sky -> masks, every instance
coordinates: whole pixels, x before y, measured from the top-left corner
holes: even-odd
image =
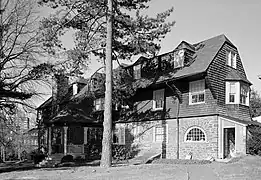
[[[259,53],[261,50],[261,0],[151,0],[150,7],[147,11],[148,15],[154,15],[159,12],[166,10],[171,7],[174,7],[174,11],[168,19],[170,21],[176,21],[176,23],[170,32],[161,43],[162,48],[159,54],[171,51],[176,48],[179,43],[183,40],[193,44],[224,33],[230,41],[237,47],[248,78],[253,83],[252,88],[261,92],[261,80],[258,79],[258,75],[261,75],[261,61]],[[69,37],[73,36],[69,33],[63,38],[65,46],[69,47],[72,46],[72,41]],[[89,73],[96,70],[99,65],[94,60],[90,67],[91,71]]]

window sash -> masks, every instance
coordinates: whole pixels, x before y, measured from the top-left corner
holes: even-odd
[[[161,90],[157,90],[153,91],[153,109],[163,109],[164,105],[164,89],[159,89]]]
[[[113,132],[113,143],[115,144],[124,145],[125,143],[125,127],[115,127],[114,131]]]

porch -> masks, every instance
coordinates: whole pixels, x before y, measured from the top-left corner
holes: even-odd
[[[75,157],[80,156],[84,158],[88,158],[90,145],[92,141],[93,142],[100,143],[101,145],[102,139],[102,128],[100,127],[84,127],[80,125],[58,126],[56,126],[52,125],[54,126],[49,126],[46,130],[46,139],[48,150],[48,154],[51,155],[56,154],[69,155],[69,154],[74,156]]]

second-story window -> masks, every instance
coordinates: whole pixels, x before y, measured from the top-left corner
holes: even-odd
[[[249,98],[248,100],[249,96],[248,98],[249,91],[249,87],[243,84],[241,84],[240,89],[240,104],[247,105],[248,105],[248,104]]]
[[[153,91],[153,109],[156,110],[162,110],[164,105],[164,89],[161,89]]]
[[[141,64],[137,64],[139,65],[135,65],[133,68],[133,75],[134,79],[140,79],[141,77]]]
[[[249,87],[246,83],[235,81],[233,82],[226,82],[226,104],[240,104],[248,106],[249,104]]]
[[[99,98],[94,100],[94,104],[95,110],[100,111],[98,110],[103,110],[104,108],[104,98]]]
[[[237,60],[237,54],[236,53],[232,51],[228,51],[227,54],[227,65],[236,69],[236,65],[237,61],[236,58]]]
[[[189,104],[195,104],[204,103],[205,101],[205,80],[197,80],[199,81],[194,81],[189,83]]]

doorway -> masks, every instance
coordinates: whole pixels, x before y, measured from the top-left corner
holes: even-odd
[[[224,158],[229,158],[232,156],[229,154],[235,150],[235,128],[224,128]]]

